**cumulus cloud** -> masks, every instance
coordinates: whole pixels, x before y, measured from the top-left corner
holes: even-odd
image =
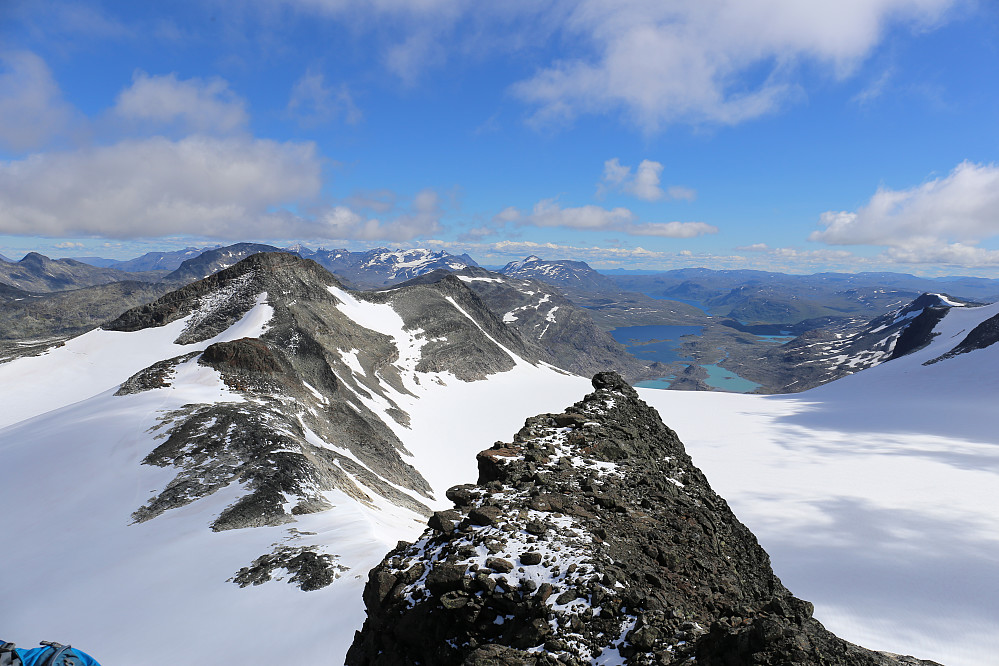
[[[756,243],[746,246],[741,246],[734,248],[738,251],[747,252],[766,252],[770,250],[769,246],[765,243]]]
[[[45,62],[34,53],[26,51],[0,53],[0,146],[19,152],[41,147],[68,129],[73,117],[73,110],[63,99],[61,92]]]
[[[399,241],[439,232],[443,206],[436,191],[421,190],[397,216],[383,220],[367,217],[344,205],[326,206],[315,203],[321,189],[321,163],[312,143],[279,142],[241,137],[218,138],[193,136],[175,141],[160,137],[123,141],[117,144],[74,151],[32,155],[24,160],[0,163],[0,233],[56,237],[95,236],[128,239],[183,234],[217,239],[268,238],[348,239]]]
[[[990,266],[999,266],[999,250],[990,250],[972,245],[960,243],[953,243],[944,245],[934,245],[914,247],[897,247],[889,248],[879,257],[890,263],[909,264],[940,264],[967,267]]]
[[[675,238],[691,238],[702,235],[716,233],[718,228],[702,222],[690,222],[640,223],[633,212],[623,206],[609,209],[593,205],[563,208],[553,199],[544,199],[536,204],[530,213],[524,214],[512,207],[506,208],[494,218],[494,222],[499,224],[512,223],[519,225],[543,227],[558,227],[581,230],[600,230],[615,231],[636,236],[651,236]]]
[[[639,165],[633,175],[630,166],[622,165],[617,157],[604,162],[604,173],[596,191],[599,197],[610,191],[620,191],[634,196],[640,199],[651,202],[667,199],[681,199],[692,201],[696,196],[696,192],[692,189],[680,186],[670,186],[665,190],[660,186],[663,167],[661,163],[645,159]]]
[[[324,75],[310,69],[294,84],[287,107],[287,113],[304,127],[316,127],[341,117],[345,123],[352,125],[361,121],[362,116],[347,85],[331,86],[326,83]]]
[[[386,240],[393,241],[406,240],[435,233],[441,230],[440,221],[443,211],[440,197],[434,190],[426,189],[417,193],[406,212],[388,221],[383,221],[372,219],[366,220],[363,224],[352,227],[353,235],[340,237],[364,240]]]
[[[632,224],[636,216],[629,210],[622,207],[607,209],[598,206],[588,205],[579,207],[563,208],[553,199],[546,199],[537,203],[529,215],[518,220],[521,223],[541,227],[561,227],[584,230],[600,230],[626,227]]]
[[[880,187],[867,203],[856,211],[829,211],[822,214],[819,223],[824,228],[811,233],[809,240],[838,245],[868,244],[896,248],[893,256],[932,257],[936,252],[941,256],[962,257],[983,256],[972,251],[978,242],[999,234],[999,167],[992,164],[987,165],[962,162],[946,177],[934,179],[912,188],[901,190]]]
[[[248,123],[248,117],[243,100],[230,90],[228,83],[223,79],[215,77],[208,79],[195,78],[179,80],[175,74],[152,76],[144,72],[136,71],[132,84],[118,95],[113,111],[118,117],[135,122],[177,126],[184,131],[202,133],[230,133],[243,129]]]
[[[320,187],[320,164],[312,143],[288,143],[240,138],[190,137],[177,141],[156,137],[67,152],[51,152],[0,164],[0,233],[52,236],[96,235],[117,238],[146,237],[179,233],[226,238],[269,235],[288,223],[269,211],[282,204],[317,195]]]
[[[908,23],[926,27],[938,24],[957,0],[866,0],[862,2],[779,0],[748,2],[737,0],[662,2],[658,0],[626,0],[611,3],[600,0],[583,0],[573,7],[562,29],[581,47],[579,54],[560,60],[512,87],[517,97],[537,106],[536,122],[570,119],[578,114],[623,110],[648,133],[674,122],[734,124],[772,112],[798,93],[795,70],[804,62],[817,62],[839,78],[849,75],[880,41],[890,23]]]

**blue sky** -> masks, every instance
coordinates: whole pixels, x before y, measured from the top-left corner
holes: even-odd
[[[645,0],[485,3],[462,0],[210,0],[164,3],[7,1],[0,6],[0,253],[16,259],[30,249],[54,256],[132,257],[147,251],[248,240],[352,248],[421,246],[469,253],[483,263],[498,264],[533,253],[548,259],[577,258],[602,268],[756,268],[794,272],[883,270],[999,277],[999,9],[985,0]]]

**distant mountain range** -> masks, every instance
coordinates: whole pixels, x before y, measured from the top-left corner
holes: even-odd
[[[547,261],[533,255],[492,272],[479,268],[471,257],[438,250],[314,250],[299,246],[288,249],[325,267],[350,289],[382,289],[426,276],[452,273],[462,278],[507,325],[537,345],[552,365],[585,375],[612,368],[633,381],[671,376],[675,388],[706,389],[704,365],[712,363],[760,386],[760,392],[796,391],[831,380],[865,365],[857,354],[878,359],[878,340],[867,340],[862,330],[878,328],[869,322],[905,307],[922,293],[945,293],[957,301],[991,302],[999,296],[999,281],[974,278],[929,279],[890,273],[791,275],[746,270],[724,271],[690,268],[649,275],[604,275],[580,261]],[[154,253],[100,267],[69,259],[53,260],[33,252],[17,262],[0,262],[0,358],[43,350],[48,343],[89,330],[129,308],[227,268],[256,253],[284,251],[272,245],[239,243],[227,246]],[[665,367],[638,360],[605,333],[611,329],[639,325],[696,326],[701,333],[683,340],[681,360]],[[759,335],[793,335],[801,338],[778,346]]]
[[[601,349],[585,313],[544,283],[470,267],[437,270],[379,290],[353,291],[315,261],[283,252],[256,253],[138,306],[44,354],[0,362],[0,499],[6,528],[15,534],[56,533],[73,544],[72,567],[48,539],[23,539],[0,555],[0,569],[19,573],[5,582],[20,611],[6,618],[5,631],[27,636],[44,615],[47,631],[70,636],[110,663],[175,664],[176,650],[149,650],[166,626],[203,660],[338,662],[356,639],[350,663],[588,664],[602,655],[619,663],[666,663],[675,656],[713,663],[765,659],[773,663],[922,664],[918,660],[862,650],[829,634],[775,576],[767,554],[690,459],[679,439],[621,378],[605,372],[589,382],[553,365],[576,345]],[[723,456],[767,459],[784,466],[844,448],[885,400],[893,413],[916,400],[921,409],[903,415],[906,432],[927,432],[927,425],[968,438],[948,454],[924,438],[908,449],[899,437],[869,441],[831,484],[823,504],[782,503],[783,512],[756,521],[769,533],[788,522],[799,545],[825,534],[842,542],[852,526],[827,519],[845,501],[848,517],[868,506],[850,496],[872,457],[887,449],[890,463],[876,480],[889,484],[906,462],[965,470],[979,454],[969,442],[989,431],[999,336],[999,304],[978,307],[937,294],[923,297],[873,322],[826,355],[834,367],[872,367],[797,398],[653,392],[666,418],[699,423],[701,435],[686,439],[697,459],[709,453],[700,442],[711,432],[727,443]],[[886,599],[877,567],[897,566],[899,554],[946,546],[937,525],[909,519],[909,506],[890,510],[883,534],[852,533],[855,573],[835,585],[853,591],[843,606],[862,609]],[[930,483],[938,467],[903,483],[940,512],[963,499]],[[775,412],[781,455],[747,456],[762,436],[754,413]],[[798,479],[751,477],[744,507],[750,510]],[[962,579],[930,557],[939,585],[907,584],[922,602]],[[985,516],[996,499],[975,466],[966,477]],[[67,599],[101,599],[100,612],[83,613]],[[812,555],[812,580],[837,563]],[[978,584],[988,604],[995,588],[985,568]],[[209,268],[236,258],[233,250],[206,257]],[[838,424],[845,427],[830,445],[817,434]],[[840,405],[864,415],[846,428]],[[355,638],[367,604],[370,626]],[[894,538],[887,562],[877,546]],[[995,620],[984,613],[978,624],[991,631]],[[254,639],[293,634],[292,642]],[[964,525],[943,513],[950,530]],[[991,526],[968,522],[989,537]]]

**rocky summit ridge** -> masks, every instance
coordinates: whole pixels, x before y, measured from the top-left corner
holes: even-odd
[[[600,373],[593,377],[594,392],[561,413],[531,417],[509,443],[500,442],[478,455],[479,483],[453,487],[447,493],[455,508],[433,514],[422,537],[413,544],[402,542],[371,572],[363,595],[368,615],[347,656],[347,666],[459,665],[652,664],[839,664],[874,665],[934,663],[865,649],[836,637],[812,617],[812,605],[793,596],[772,572],[768,555],[694,465],[674,431],[615,373]]]
[[[348,292],[336,277],[311,260],[287,253],[259,253],[121,315],[103,329],[127,333],[185,322],[171,348],[176,356],[165,358],[133,374],[116,390],[116,400],[176,387],[204,369],[213,382],[217,376],[227,390],[217,397],[159,414],[149,433],[158,443],[141,462],[173,471],[173,478],[132,512],[134,522],[144,523],[238,485],[240,494],[210,525],[214,531],[281,525],[333,508],[330,498],[337,493],[375,510],[387,502],[417,515],[430,516],[431,485],[408,460],[411,455],[400,435],[410,427],[406,407],[421,389],[421,383],[471,382],[536,361],[533,350],[457,278],[375,292]],[[237,574],[233,581],[241,585],[265,582],[277,566],[296,572],[291,581],[308,590],[330,584],[341,572],[333,558],[317,549],[307,551],[280,546]],[[253,311],[263,312],[266,321],[257,337],[221,338]]]

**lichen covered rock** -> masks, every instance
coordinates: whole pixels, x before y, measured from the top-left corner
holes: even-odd
[[[435,515],[419,542],[399,544],[370,575],[364,597],[369,616],[347,655],[348,666],[592,664],[867,664],[931,663],[869,651],[837,638],[811,617],[812,605],[793,597],[772,572],[767,554],[692,463],[678,438],[619,376],[605,372],[593,377],[594,392],[562,413],[531,417],[510,443],[499,443],[478,455],[479,485],[453,487],[448,493],[456,508]]]

